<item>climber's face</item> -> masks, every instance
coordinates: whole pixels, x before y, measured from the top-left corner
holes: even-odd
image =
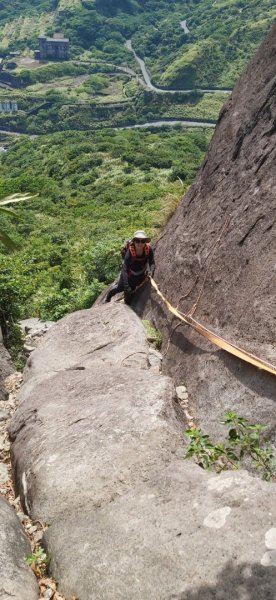
[[[135,250],[138,255],[143,253],[145,245],[145,241],[146,240],[137,238],[134,240]]]

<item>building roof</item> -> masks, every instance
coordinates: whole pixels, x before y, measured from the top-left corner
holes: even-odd
[[[69,43],[69,39],[67,38],[53,38],[47,37],[46,40],[47,42],[60,43],[58,44],[63,43]]]

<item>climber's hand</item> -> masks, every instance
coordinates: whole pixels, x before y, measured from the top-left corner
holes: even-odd
[[[129,305],[131,301],[132,293],[132,289],[128,286],[129,287],[125,288],[124,293],[124,302]]]

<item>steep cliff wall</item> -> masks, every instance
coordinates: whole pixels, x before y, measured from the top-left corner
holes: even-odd
[[[276,210],[276,25],[242,75],[231,97],[222,110],[207,156],[196,180],[167,226],[156,247],[156,281],[171,303],[185,312],[190,310],[197,299],[207,271],[204,289],[195,314],[196,319],[225,337],[275,364],[276,360],[275,337],[275,269],[276,241],[275,236]],[[273,423],[273,410],[276,398],[275,378],[250,367],[207,343],[183,325],[173,333],[164,366],[177,382],[185,378],[193,399],[193,411],[202,424],[215,431],[225,411],[232,408],[248,417]],[[154,293],[144,312],[150,313],[164,337],[164,347],[172,329],[176,323],[161,305]],[[220,243],[215,244],[222,232]],[[208,268],[214,247],[215,252]]]

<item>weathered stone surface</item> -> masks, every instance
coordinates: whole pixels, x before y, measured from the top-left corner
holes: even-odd
[[[109,305],[95,306],[89,310],[76,312],[65,317],[56,325],[52,327],[41,341],[36,351],[29,357],[24,374],[25,383],[21,395],[22,400],[29,395],[30,391],[37,383],[59,371],[70,370],[82,370],[98,364],[108,370],[109,365],[141,367],[147,367],[147,360],[149,349],[146,340],[144,327],[133,311],[124,305],[112,304],[112,309]]]
[[[183,400],[188,400],[188,394],[186,386],[182,386],[177,386],[176,388],[176,392],[178,399]]]
[[[29,356],[40,343],[42,338],[45,334],[55,323],[52,321],[42,321],[38,318],[29,318],[19,322],[19,326],[20,326],[24,334],[24,343],[23,350],[25,358]]]
[[[131,310],[123,305],[109,304],[71,315],[57,324],[34,353],[22,394],[23,399],[11,426],[13,465],[17,489],[30,515],[50,523],[44,541],[51,558],[51,569],[66,597],[76,596],[81,600],[129,600],[130,595],[137,600],[153,599],[157,600],[201,598],[201,582],[214,597],[218,578],[220,589],[226,590],[222,600],[233,599],[231,584],[245,590],[238,600],[247,600],[248,588],[255,590],[249,600],[273,599],[275,579],[271,530],[275,527],[275,484],[266,484],[243,473],[229,473],[218,476],[207,474],[193,464],[183,460],[183,424],[175,417],[174,388],[170,379],[148,368],[146,333],[140,321]],[[56,370],[53,365],[50,348],[56,355]]]
[[[85,510],[76,518],[71,516],[53,524],[46,532],[46,543],[49,554],[53,557],[51,567],[68,597],[75,594],[82,600],[127,600],[131,597],[136,600],[155,599],[204,600],[215,598],[226,600],[275,600],[276,568],[270,561],[270,566],[265,567],[263,562],[274,542],[269,539],[269,534],[275,526],[276,508],[272,498],[276,491],[276,486],[252,478],[245,472],[234,472],[211,476],[191,463],[174,459],[171,465],[120,498],[94,512]],[[71,567],[77,564],[77,570]]]
[[[0,498],[0,596],[1,600],[10,600],[11,598],[15,600],[38,600],[39,594],[36,579],[30,568],[26,564],[25,559],[31,552],[31,547],[25,535],[21,525],[14,511],[4,499]]]
[[[166,227],[155,249],[156,265],[156,280],[162,292],[174,306],[178,305],[183,312],[189,312],[198,297],[207,271],[207,279],[194,317],[200,322],[229,340],[276,365],[275,329],[276,325],[275,280],[276,232],[275,222],[276,199],[276,128],[276,25],[270,34],[242,75],[229,100],[223,108],[206,158],[196,180]],[[218,433],[224,412],[233,409],[253,421],[260,421],[270,425],[272,438],[276,429],[275,416],[276,378],[265,373],[220,350],[183,324],[173,333],[168,351],[164,359],[164,371],[172,375],[176,384],[185,378],[194,414],[208,432]],[[153,292],[144,312],[143,318],[150,318],[161,332],[165,348],[173,325],[177,322],[167,311],[158,297]],[[136,309],[141,313],[141,298]],[[193,286],[189,297],[184,297]]]
[[[157,372],[161,371],[162,369],[162,354],[158,351],[155,349],[151,348],[148,355],[148,360],[150,368],[151,368]]]
[[[27,334],[36,335],[39,333],[44,333],[45,330],[47,330],[54,325],[54,321],[42,321],[38,318],[28,318],[30,319],[26,319],[19,321],[19,324],[23,331]]]
[[[12,457],[16,480],[16,493],[21,492],[21,500],[32,517],[39,518],[48,523],[65,512],[77,511],[85,504],[91,509],[107,503],[128,490],[137,482],[148,478],[153,471],[164,466],[171,458],[171,453],[181,449],[181,428],[176,419],[172,403],[173,387],[169,379],[160,375],[130,367],[112,367],[98,364],[83,371],[64,371],[54,375],[35,387],[19,409],[12,423],[10,433],[13,440]]]
[[[0,410],[0,423],[6,420],[8,416],[8,413],[5,411]]]
[[[181,432],[183,427],[177,420],[173,404],[174,388],[170,379],[152,372],[148,366],[148,355],[151,350],[146,341],[146,332],[141,322],[132,310],[126,306],[114,304],[94,307],[90,310],[75,313],[63,319],[51,329],[32,356],[21,395],[21,404],[12,422],[10,433],[13,441],[12,456],[17,491],[21,491],[22,501],[30,514],[49,522],[67,510],[77,510],[86,503],[92,508],[109,502],[132,487],[137,482],[149,477],[149,473],[167,463],[172,452],[181,447]]]
[[[0,462],[0,485],[8,481],[9,477],[8,469],[6,464]]]

